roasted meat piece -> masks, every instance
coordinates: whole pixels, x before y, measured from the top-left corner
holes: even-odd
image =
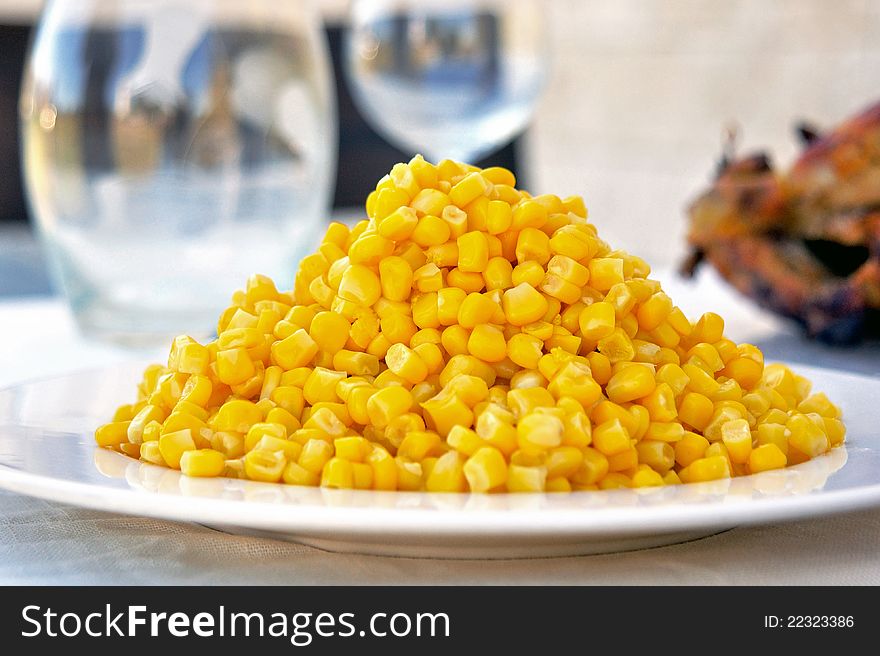
[[[690,276],[704,259],[709,262],[738,290],[765,307],[799,322],[810,336],[830,343],[848,343],[880,335],[880,140],[880,102],[822,136],[807,128],[799,129],[808,145],[788,173],[776,172],[765,154],[723,159],[714,183],[688,207],[690,222],[688,241],[693,250],[681,269]]]

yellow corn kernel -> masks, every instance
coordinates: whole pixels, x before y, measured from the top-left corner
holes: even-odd
[[[635,355],[635,351],[631,340],[625,332],[619,328],[615,328],[611,333],[604,337],[599,339],[597,347],[600,353],[606,356],[612,364],[620,362],[631,362]]]
[[[547,265],[547,273],[556,275],[571,284],[579,288],[584,286],[587,282],[589,277],[589,270],[584,266],[575,260],[567,256],[557,254],[550,259]]]
[[[269,452],[279,452],[287,459],[295,461],[301,453],[302,448],[301,444],[296,441],[283,439],[265,434],[257,443],[250,452],[256,451]]]
[[[535,261],[527,261],[514,267],[511,273],[511,280],[513,287],[525,283],[537,288],[542,282],[546,273],[541,265]]]
[[[370,423],[378,428],[383,428],[388,425],[393,418],[410,411],[413,404],[412,394],[405,388],[398,386],[389,386],[375,392],[368,399],[366,408]]]
[[[165,411],[161,407],[151,404],[146,404],[139,410],[128,424],[126,430],[126,436],[129,443],[136,444],[140,444],[143,440],[143,434],[145,428],[151,421],[164,422],[166,415]],[[102,436],[103,439],[112,440],[116,427]]]
[[[548,216],[547,208],[540,203],[533,200],[522,200],[513,210],[511,229],[517,231],[521,231],[529,228],[536,229],[540,228],[547,222]]]
[[[588,354],[587,357],[593,379],[601,385],[606,385],[612,374],[611,367],[611,363],[608,357],[595,351]]]
[[[714,404],[707,396],[694,392],[689,392],[682,399],[678,411],[678,415],[681,421],[693,428],[700,431],[704,430],[711,420],[714,412]]]
[[[334,354],[344,347],[349,335],[350,324],[343,316],[334,312],[323,311],[316,314],[311,324],[309,335],[321,350]]]
[[[406,205],[409,201],[409,197],[405,191],[392,187],[379,190],[370,209],[373,211],[368,214],[373,218],[379,220],[383,219],[400,207]]]
[[[441,343],[446,352],[451,356],[454,356],[468,353],[467,345],[470,335],[470,331],[458,325],[452,325],[445,329],[441,336]]]
[[[507,343],[507,355],[513,362],[522,367],[528,369],[536,369],[539,361],[543,353],[543,342],[539,339],[533,336],[522,333],[513,336]]]
[[[408,344],[411,340],[413,336],[420,328],[409,316],[392,312],[382,317],[380,321],[380,325],[383,337],[388,340],[390,344],[400,343],[403,344]]]
[[[652,421],[667,422],[675,420],[678,414],[676,406],[674,393],[669,385],[664,382],[657,384],[653,392],[642,399],[641,403],[648,411]]]
[[[790,448],[795,449],[809,458],[813,458],[826,452],[830,447],[829,441],[824,431],[824,422],[821,422],[821,416],[796,413],[788,419],[786,426],[790,433],[788,440]],[[811,417],[815,417],[819,421],[813,421]]]
[[[436,292],[431,292],[418,295],[412,300],[412,321],[419,329],[436,328],[440,325],[438,315],[438,311],[437,300],[438,296]]]
[[[255,371],[254,363],[251,360],[246,349],[242,348],[236,348],[218,351],[216,358],[217,366],[217,376],[220,381],[228,385],[235,385],[244,382],[254,375]]]
[[[552,449],[561,445],[564,428],[562,420],[557,417],[541,413],[532,413],[520,418],[517,427],[518,446],[525,451],[530,452]]]
[[[708,373],[703,369],[694,364],[688,363],[681,367],[683,371],[689,379],[688,386],[690,390],[711,398],[717,394],[719,387],[719,383]]]
[[[486,442],[478,436],[476,432],[471,429],[460,425],[457,425],[452,427],[446,438],[447,444],[457,451],[467,456],[471,455],[480,447],[486,445]]]
[[[411,291],[413,279],[413,271],[409,264],[403,257],[392,256],[383,259],[379,264],[380,291],[382,296],[392,301],[404,301],[408,299]]]
[[[616,284],[624,282],[624,263],[622,259],[618,258],[595,258],[590,260],[588,265],[590,286],[599,291],[608,291]]]
[[[437,307],[436,314],[440,325],[449,326],[457,323],[459,311],[462,304],[467,297],[467,293],[456,287],[448,287],[437,291]]]
[[[488,205],[487,210],[487,231],[493,235],[498,235],[503,233],[510,229],[513,218],[513,212],[509,203],[502,200],[491,200]]]
[[[455,394],[444,395],[442,392],[434,397],[422,403],[423,408],[428,425],[444,437],[457,425],[468,427],[473,424],[473,410]]]
[[[414,431],[408,433],[401,443],[398,449],[397,455],[412,461],[422,461],[427,457],[436,454],[441,443],[440,438],[438,434],[430,431]]]
[[[326,463],[334,456],[334,445],[322,439],[308,439],[303,445],[297,460],[299,466],[316,476],[322,472]]]
[[[525,326],[541,319],[547,310],[547,302],[543,295],[528,283],[523,282],[504,292],[502,304],[505,316],[509,324],[517,326]]]
[[[592,440],[593,447],[606,456],[612,456],[630,449],[631,445],[630,436],[627,430],[622,424],[619,419],[615,418],[600,424],[593,429]]]
[[[244,441],[244,447],[246,452],[254,449],[263,437],[269,436],[284,441],[287,437],[287,428],[282,424],[276,424],[265,422],[259,422],[252,425],[247,431]]]
[[[411,384],[410,383],[393,372],[387,369],[373,380],[373,386],[379,389],[395,386],[402,387],[405,389],[411,389]]]
[[[730,477],[730,472],[727,459],[724,456],[718,455],[704,458],[700,458],[694,461],[679,472],[682,482],[686,483],[705,482]]]
[[[671,299],[664,292],[656,292],[639,307],[637,316],[640,329],[649,332],[655,330],[661,323],[667,319],[672,311],[673,307]]]
[[[625,450],[615,454],[608,456],[609,470],[612,472],[623,472],[629,474],[636,470],[638,466],[638,454],[634,447],[631,446]]]
[[[643,437],[649,440],[655,440],[659,442],[677,442],[683,438],[685,433],[684,427],[676,421],[651,421],[648,425]]]
[[[507,357],[507,345],[504,338],[503,332],[498,328],[490,324],[479,324],[472,330],[467,343],[467,349],[470,354],[487,362],[499,362],[503,360]]]
[[[545,463],[548,478],[562,477],[567,478],[576,474],[581,467],[584,461],[584,456],[580,449],[572,446],[561,446],[549,450]]]
[[[788,452],[788,440],[790,433],[784,423],[765,422],[767,423],[759,423],[756,429],[756,441],[758,445],[775,444],[785,456]],[[786,422],[788,418],[786,414],[781,419]]]
[[[176,370],[181,373],[194,374],[203,374],[207,373],[210,358],[208,348],[193,341],[182,345],[178,351],[176,361],[177,365]]]
[[[703,458],[710,445],[709,441],[701,435],[690,432],[685,432],[684,436],[679,440],[674,443],[673,447],[675,454],[675,461],[682,467],[686,467],[698,459]]]
[[[639,463],[647,465],[657,472],[662,475],[672,468],[675,463],[675,454],[673,446],[666,442],[651,440],[642,440],[636,444],[636,450],[638,455]]]
[[[845,439],[845,434],[846,430],[843,422],[838,419],[826,417],[823,417],[824,428],[831,447],[837,446],[843,443]]]
[[[322,471],[320,486],[325,487],[343,489],[350,489],[355,487],[353,464],[350,461],[335,457],[329,460],[325,465]]]
[[[409,168],[421,188],[436,188],[439,179],[437,167],[430,163],[424,160],[422,155],[417,154],[409,161]]]
[[[337,437],[333,443],[336,457],[345,459],[351,462],[363,462],[372,451],[372,447],[369,441],[363,437],[359,436]]]
[[[416,345],[413,349],[416,355],[426,364],[429,375],[437,373],[442,369],[445,363],[443,353],[439,347],[433,343],[424,343]]]
[[[158,441],[153,441],[151,442],[145,442],[140,445],[140,449],[139,456],[141,460],[154,464],[162,466],[168,466],[161,454]]]
[[[135,444],[148,441],[144,435],[147,431],[146,425],[142,430],[142,439],[137,442],[129,441],[128,434],[128,429],[130,425],[131,421],[117,421],[101,425],[95,432],[95,438],[100,447],[117,447],[126,442]],[[148,424],[158,423],[152,420]]]
[[[640,468],[633,476],[631,480],[631,484],[633,488],[652,487],[661,486],[665,484],[663,477],[658,473],[649,467],[645,468]]]
[[[425,484],[426,490],[430,492],[463,492],[467,490],[467,480],[464,473],[464,461],[461,455],[456,451],[449,451],[438,458],[427,477]]]
[[[695,344],[702,342],[713,343],[723,339],[724,322],[722,318],[717,314],[710,312],[703,314],[694,326],[689,335],[689,343]]]
[[[581,292],[580,288],[566,281],[558,275],[547,273],[539,287],[544,293],[551,297],[556,299],[562,303],[570,304],[578,302],[581,297]],[[558,315],[558,307],[557,311],[552,314]]]
[[[491,191],[492,186],[482,174],[477,172],[472,172],[453,185],[449,193],[449,197],[454,204],[462,209],[479,197],[488,195]]]
[[[476,325],[488,323],[492,318],[496,310],[497,306],[488,295],[474,292],[467,295],[460,305],[457,319],[459,324],[465,328],[474,328]]]
[[[546,467],[540,466],[527,466],[511,464],[508,469],[508,473],[506,485],[508,492],[517,492],[521,493],[536,492],[541,492],[545,490],[547,478],[547,471]]]
[[[423,381],[429,373],[427,365],[417,353],[402,343],[396,343],[391,346],[386,354],[385,359],[388,368],[397,375],[413,384]]]
[[[394,460],[396,466],[397,484],[398,489],[402,491],[415,491],[421,489],[424,472],[421,464],[408,461],[402,458],[396,457]]]
[[[485,446],[477,450],[473,455],[468,458],[463,467],[464,474],[467,480],[471,492],[483,493],[506,483],[508,472],[508,466],[501,452],[490,446]]]
[[[572,486],[570,481],[565,478],[558,477],[554,478],[548,478],[545,483],[545,492],[558,493],[566,493],[572,491]]]
[[[488,247],[488,242],[484,233],[476,231],[470,231],[457,238],[459,252],[458,267],[460,271],[467,272],[475,272],[482,273],[485,269],[489,260]]]
[[[350,232],[348,226],[339,222],[331,222],[328,226],[322,241],[325,243],[332,243],[345,249]]]
[[[318,353],[319,346],[304,329],[298,329],[288,337],[274,343],[271,348],[271,358],[273,363],[287,370],[303,367],[310,363]]]
[[[520,264],[528,261],[532,261],[536,262],[543,267],[549,260],[552,254],[550,250],[549,238],[545,233],[538,229],[533,227],[526,227],[520,231],[517,239],[515,252],[517,260]],[[516,212],[514,212],[514,224],[516,220]]]
[[[653,372],[647,367],[639,365],[631,365],[622,369],[611,377],[606,386],[606,393],[611,401],[618,403],[622,403],[645,397],[655,389],[655,380]]]
[[[840,417],[841,413],[840,409],[829,400],[825,394],[820,392],[810,395],[798,404],[797,410],[802,413],[816,413],[827,418],[836,419]]]
[[[362,264],[351,264],[344,272],[341,279],[338,292],[339,296],[344,299],[366,307],[372,306],[381,297],[382,291],[379,276],[370,268]]]
[[[333,368],[339,371],[343,371],[353,376],[378,375],[379,371],[379,359],[373,355],[354,351],[340,350],[333,356]]]
[[[377,233],[365,232],[354,241],[351,245],[348,252],[348,256],[352,266],[375,266],[385,257],[389,256],[393,253],[395,246],[394,242]]]
[[[752,450],[752,437],[748,422],[744,419],[737,419],[724,423],[721,428],[722,441],[727,449],[731,462],[738,464],[742,464],[749,462],[749,458]]]
[[[373,489],[380,490],[396,490],[398,487],[398,465],[394,458],[381,446],[374,445],[372,451],[367,457],[366,463],[371,467],[373,476],[372,475]]]
[[[158,441],[158,440],[163,432],[163,425],[154,420],[149,422],[144,428],[142,438],[143,442]],[[187,427],[185,425],[181,428]]]
[[[282,474],[283,482],[289,485],[314,486],[318,485],[320,480],[319,475],[304,468],[296,462],[288,462],[285,467]]]
[[[756,473],[785,467],[787,463],[786,455],[779,448],[776,444],[769,443],[761,445],[752,450],[749,455],[749,472]]]
[[[509,411],[494,403],[490,403],[477,417],[475,427],[476,434],[487,444],[493,446],[506,455],[512,454],[518,447],[517,431],[514,425],[514,417]]]
[[[579,402],[582,407],[591,407],[602,395],[602,390],[599,384],[593,379],[588,365],[581,362],[571,361],[562,366],[557,372],[548,386],[548,389],[555,398],[559,399],[565,396],[571,397]]]
[[[630,478],[624,474],[613,471],[609,473],[599,482],[598,489],[606,490],[626,488],[632,487],[632,482]],[[595,488],[586,488],[589,489],[597,489]],[[583,489],[579,487],[578,489]]]
[[[444,271],[434,264],[429,262],[413,272],[413,286],[420,292],[436,292],[443,288],[443,277]]]
[[[447,276],[447,284],[462,289],[467,293],[478,292],[484,288],[485,284],[482,274],[474,272],[466,272],[462,271],[456,267],[450,270]]]
[[[164,461],[168,467],[175,469],[180,469],[181,458],[185,451],[196,451],[196,445],[192,437],[190,428],[168,433],[161,436],[158,443],[160,452]]]
[[[425,215],[420,218],[410,237],[412,241],[423,248],[434,246],[438,246],[448,241],[451,235],[451,230],[449,224],[438,216],[430,215]]]
[[[278,387],[271,393],[270,398],[279,407],[285,410],[295,418],[299,419],[302,415],[305,402],[303,391],[300,387],[294,386],[285,386],[283,385]]]
[[[490,291],[495,289],[504,290],[509,288],[513,285],[512,278],[513,268],[509,261],[503,257],[492,257],[487,263],[483,271],[483,276],[485,283],[486,289]]]
[[[583,463],[572,478],[572,482],[578,485],[595,485],[607,475],[609,470],[609,463],[608,459],[604,454],[592,447],[587,447],[582,450],[583,456]]]

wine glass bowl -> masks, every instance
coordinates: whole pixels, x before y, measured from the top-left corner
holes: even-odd
[[[397,2],[354,0],[344,48],[345,69],[354,100],[369,122],[392,143],[410,152],[421,152],[434,161],[447,158],[473,163],[525,129],[544,86],[549,68],[549,45],[540,2],[527,1],[505,2],[488,0],[439,2],[435,0]]]
[[[34,40],[22,87],[21,116],[24,173],[32,211],[57,280],[67,296],[79,325],[86,334],[134,343],[161,342],[180,332],[209,337],[231,290],[243,286],[249,274],[259,272],[276,277],[280,286],[291,287],[296,260],[308,250],[325,218],[333,182],[335,147],[335,101],[323,28],[310,3],[221,0],[56,0],[48,5]]]

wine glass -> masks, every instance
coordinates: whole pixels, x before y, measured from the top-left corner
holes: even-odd
[[[31,208],[58,281],[67,296],[80,327],[88,335],[147,345],[181,332],[208,337],[234,289],[243,287],[248,275],[257,272],[276,277],[280,289],[292,288],[297,257],[310,248],[324,218],[332,189],[336,148],[335,99],[324,32],[312,3],[267,0],[53,0],[43,14],[26,69],[20,104],[24,170]]]
[[[435,162],[445,158],[473,163],[512,138],[526,126],[544,86],[549,68],[549,46],[542,2],[527,0],[356,0],[352,3],[351,20],[344,45],[345,69],[354,100],[369,122],[392,143],[409,152],[420,152]]]

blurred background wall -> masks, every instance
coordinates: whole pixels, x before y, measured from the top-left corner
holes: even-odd
[[[532,192],[584,193],[592,216],[608,240],[644,255],[657,264],[674,263],[683,253],[684,204],[707,182],[721,149],[723,126],[736,122],[742,150],[767,147],[777,163],[788,163],[798,150],[791,126],[803,119],[830,126],[880,96],[880,2],[871,0],[547,0],[554,33],[554,72],[531,127],[524,138],[488,159],[515,167]],[[24,221],[17,160],[16,107],[18,76],[29,32],[39,12],[42,0],[0,0],[0,219]],[[341,147],[336,206],[353,206],[369,185],[403,155],[380,140],[362,121],[342,88],[340,92]],[[344,0],[323,0],[322,5],[332,44],[337,43],[347,4]]]

